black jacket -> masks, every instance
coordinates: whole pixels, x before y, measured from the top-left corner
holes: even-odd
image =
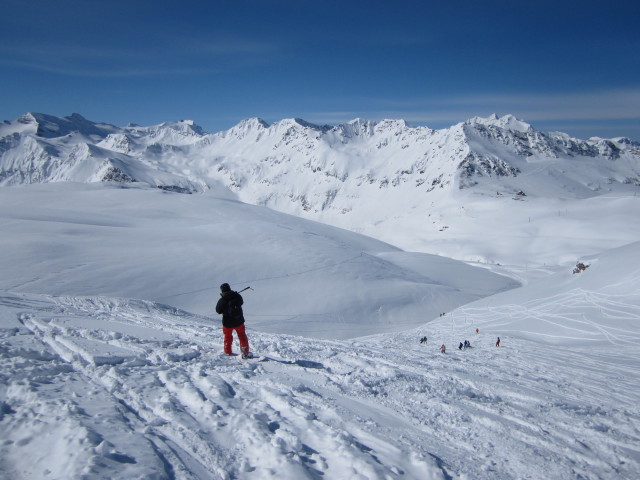
[[[218,301],[216,307],[216,312],[223,315],[222,320],[223,327],[234,328],[244,324],[245,322],[241,307],[243,304],[243,298],[237,291],[230,291],[229,292],[221,293],[221,297]],[[231,300],[235,300],[235,303],[240,305],[240,310],[239,315],[234,318],[227,307]]]

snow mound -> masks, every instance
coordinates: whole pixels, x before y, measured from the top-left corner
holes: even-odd
[[[511,279],[457,261],[425,254],[411,254],[364,236],[212,195],[180,195],[149,188],[70,184],[49,184],[0,189],[0,217],[5,223],[0,241],[4,256],[0,289],[58,295],[123,297],[151,300],[201,314],[212,314],[222,282],[229,282],[236,291],[249,285],[253,289],[245,293],[247,318],[257,329],[281,333],[295,332],[317,338],[349,338],[415,327],[455,307],[519,284]],[[125,352],[117,358],[129,358]]]

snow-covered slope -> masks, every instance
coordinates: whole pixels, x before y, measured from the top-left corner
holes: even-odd
[[[504,479],[634,479],[640,469],[640,359],[636,348],[640,339],[640,275],[628,258],[639,258],[639,243],[598,256],[582,274],[561,273],[546,286],[534,285],[450,313],[413,331],[344,341],[314,339],[269,333],[250,326],[249,337],[258,360],[240,360],[220,355],[221,335],[209,319],[152,302],[98,297],[53,297],[30,294],[0,293],[0,456],[0,476],[18,479],[36,478],[263,479]],[[473,348],[458,351],[457,342],[469,339]],[[362,335],[376,330],[366,321],[360,331]],[[293,322],[289,333],[298,334],[301,324]],[[288,279],[288,290],[295,289],[298,278]],[[499,349],[493,345],[498,335],[503,340]],[[444,342],[447,354],[437,351]]]
[[[224,132],[208,134],[189,120],[148,127],[116,127],[89,122],[76,114],[63,118],[31,113],[0,126],[0,184],[64,181],[96,182],[101,181],[138,182],[183,192],[199,192],[222,185],[233,191],[240,200],[360,232],[407,249],[490,263],[555,264],[606,248],[619,246],[639,238],[632,203],[621,209],[602,226],[599,243],[574,233],[587,227],[580,213],[599,203],[603,212],[616,210],[619,197],[633,197],[640,187],[640,144],[624,138],[579,140],[560,133],[543,133],[512,116],[475,118],[443,130],[409,126],[402,120],[370,121],[359,119],[334,127],[313,125],[299,119],[285,119],[270,125],[257,118],[249,119]],[[540,239],[548,228],[556,228],[553,217],[562,216],[567,245],[553,247],[551,254],[528,241],[532,228]],[[482,250],[472,253],[464,250],[465,238],[482,231],[510,230],[507,248],[495,248],[496,240],[488,238]],[[621,238],[620,232],[630,225],[633,231]]]
[[[448,328],[453,324],[468,324],[470,319],[484,329],[513,333],[521,337],[539,342],[574,346],[579,345],[593,346],[605,344],[623,348],[629,347],[636,342],[636,331],[640,326],[637,307],[640,303],[640,267],[637,261],[640,257],[640,241],[595,255],[583,258],[579,264],[582,268],[566,268],[514,290],[503,292],[456,309],[453,317],[437,320]]]
[[[640,302],[640,241],[583,259],[580,263],[585,269],[565,269],[544,278],[533,281],[524,287],[492,296],[457,309],[444,323],[445,330],[452,326],[470,323],[480,325],[483,330],[556,345],[586,346],[605,345],[615,349],[636,349],[638,331],[640,327],[640,316],[638,310]]]
[[[113,185],[49,184],[0,189],[0,249],[3,253],[0,290],[67,295],[96,295],[153,300],[201,314],[212,314],[221,283],[229,281],[236,290],[249,285],[255,290],[247,292],[247,311],[252,324],[267,331],[287,333],[294,329],[299,333],[320,338],[352,338],[360,335],[363,323],[369,332],[387,332],[418,325],[460,305],[518,285],[508,278],[452,260],[425,254],[411,254],[361,235],[214,195],[185,195],[146,188]]]

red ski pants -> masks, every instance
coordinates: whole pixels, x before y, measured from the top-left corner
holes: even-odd
[[[222,326],[224,338],[224,353],[228,354],[232,354],[233,332],[235,329],[239,341],[241,350],[245,350],[247,354],[249,351],[249,346],[248,339],[245,332],[245,325],[241,325],[238,327],[231,328]]]

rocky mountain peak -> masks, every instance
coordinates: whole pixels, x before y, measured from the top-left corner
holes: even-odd
[[[128,178],[155,186],[173,184],[195,191],[202,185],[226,185],[245,202],[261,204],[292,213],[302,210],[308,215],[330,212],[348,215],[360,202],[376,204],[380,191],[411,209],[441,192],[453,195],[462,188],[485,194],[526,192],[528,198],[539,195],[587,197],[604,189],[628,189],[640,184],[640,149],[637,143],[624,139],[582,141],[566,135],[540,132],[513,115],[480,117],[440,130],[408,126],[404,120],[387,119],[374,121],[358,118],[334,127],[322,127],[297,118],[288,118],[269,124],[258,117],[245,119],[230,130],[216,134],[206,134],[190,119],[148,127],[117,127],[91,122],[78,114],[63,118],[29,113],[12,122],[0,124],[0,184],[41,181],[92,181],[96,178]],[[99,176],[95,171],[97,159],[115,161],[122,175]],[[84,150],[71,147],[81,144],[96,146],[101,150]],[[71,139],[63,136],[76,133]]]
[[[476,116],[466,122],[469,125],[481,125],[493,127],[496,127],[513,131],[525,133],[533,130],[531,125],[521,120],[517,119],[514,115],[508,114],[500,117],[495,113],[485,118]]]

